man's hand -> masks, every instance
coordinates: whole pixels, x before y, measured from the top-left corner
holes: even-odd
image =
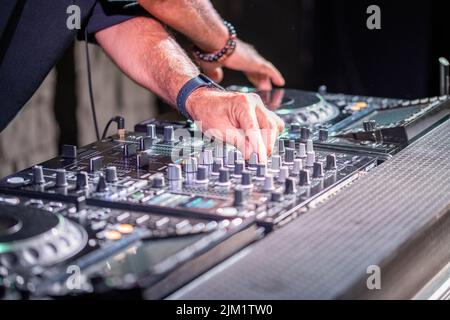
[[[274,65],[265,59],[256,51],[254,47],[238,39],[236,50],[231,56],[224,60],[222,64],[199,61],[200,66],[204,73],[216,82],[220,82],[223,77],[222,67],[224,67],[245,73],[249,81],[259,90],[272,90],[272,83],[278,86],[284,86],[285,82],[284,78]]]
[[[142,17],[129,20],[96,33],[96,38],[98,42],[117,65],[132,79],[144,87],[154,92],[172,105],[176,105],[176,98],[180,89],[186,82],[199,74],[199,70],[160,23],[154,19]],[[266,109],[258,95],[227,92],[206,88],[200,88],[192,93],[187,101],[187,111],[193,119],[201,123],[203,132],[241,148],[247,160],[252,152],[257,152],[261,162],[267,161],[267,155],[271,153],[277,135],[282,130],[284,125],[281,119],[272,112]]]
[[[283,121],[274,113],[266,109],[260,97],[255,94],[245,94],[219,91],[214,89],[202,88],[193,92],[187,101],[187,111],[200,127],[202,131],[207,135],[226,142],[239,148],[243,153],[245,159],[249,159],[253,152],[258,153],[260,163],[266,163],[267,159],[267,155],[271,153],[277,137],[282,131],[284,127]]]

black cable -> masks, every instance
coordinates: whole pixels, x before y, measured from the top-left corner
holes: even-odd
[[[99,132],[98,123],[96,112],[96,109],[94,100],[93,89],[91,73],[90,58],[89,54],[88,41],[88,37],[87,26],[85,29],[85,48],[86,58],[87,68],[88,84],[90,100],[91,107],[96,136],[97,140],[100,140],[100,136]]]
[[[105,128],[102,135],[102,140],[106,138],[107,133],[112,122],[116,122],[117,124],[118,130],[124,130],[125,128],[125,121],[123,117],[117,116],[110,119],[105,127]]]

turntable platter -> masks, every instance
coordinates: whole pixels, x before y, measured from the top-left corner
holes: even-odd
[[[32,207],[20,207],[9,205],[0,205],[0,263],[8,268],[17,269],[15,268],[24,269],[35,266],[47,266],[64,260],[74,255],[79,252],[85,247],[87,240],[87,235],[84,229],[80,226],[64,218],[63,216]]]
[[[318,124],[326,123],[336,118],[340,112],[338,107],[326,101],[322,96],[317,93],[313,93],[299,90],[289,89],[275,89],[271,91],[258,91],[251,88],[234,86],[229,88],[230,90],[247,93],[252,92],[257,93],[262,99],[267,108],[275,112],[287,122],[290,123],[297,123],[308,126]]]

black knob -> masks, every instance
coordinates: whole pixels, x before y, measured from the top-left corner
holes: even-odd
[[[33,174],[33,184],[36,185],[40,185],[45,183],[45,180],[43,172],[43,167],[41,166],[34,166],[32,170]]]
[[[234,174],[238,176],[242,175],[242,173],[245,167],[245,162],[241,160],[239,160],[235,162],[234,170]]]
[[[278,140],[278,154],[284,154],[285,152],[285,144],[284,140],[280,140],[282,139]]]
[[[208,180],[208,175],[207,177],[208,172],[207,167],[202,165],[199,165],[197,170],[197,174],[196,179],[198,183],[206,183]]]
[[[229,166],[233,166],[235,165],[237,161],[241,161],[243,159],[242,154],[239,150],[230,150],[228,153],[228,164]]]
[[[174,130],[173,126],[165,126],[164,129],[163,138],[164,136],[164,142],[166,142],[170,143],[175,141]]]
[[[326,142],[327,141],[329,137],[329,133],[328,130],[322,129],[320,130],[319,131],[319,141],[324,142]]]
[[[295,157],[295,149],[287,148],[285,154],[285,163],[291,164],[294,163]]]
[[[85,172],[78,172],[76,178],[76,186],[77,190],[82,190],[88,188],[89,179],[88,178],[88,174]]]
[[[230,173],[228,169],[226,168],[223,168],[219,169],[219,183],[224,184],[225,184],[229,183],[230,179]]]
[[[101,156],[96,156],[98,157],[90,158],[89,163],[89,171],[91,172],[95,172],[99,170],[103,167],[103,157]]]
[[[108,167],[107,167],[105,171],[106,171],[106,181],[109,183],[116,183],[118,180],[117,174],[117,170],[116,167],[112,166]]]
[[[295,150],[296,146],[296,141],[294,140],[289,140],[288,147]]]
[[[146,128],[147,133],[147,137],[151,138],[152,139],[156,139],[157,137],[156,132],[156,128],[155,124],[148,124]]]
[[[248,171],[243,171],[242,173],[242,177],[241,182],[242,186],[247,187],[252,185],[252,176],[250,172]]]
[[[68,186],[66,174],[66,170],[64,169],[58,169],[56,172],[56,182],[55,186],[58,188],[63,188]]]
[[[214,159],[214,161],[212,171],[213,173],[218,174],[220,169],[223,168],[223,159],[221,158],[218,158]]]
[[[285,194],[287,195],[291,195],[296,193],[297,192],[295,184],[296,184],[296,181],[292,178],[287,178],[285,182]]]
[[[106,192],[108,190],[108,186],[107,185],[106,180],[103,174],[101,174],[103,173],[99,174],[99,177],[96,190],[98,192]]]
[[[282,202],[283,200],[283,194],[280,192],[279,192],[276,191],[271,193],[271,200],[269,201],[274,202]]]
[[[310,180],[309,171],[305,170],[301,170],[299,176],[299,185],[302,186],[306,186],[310,185]]]
[[[302,142],[306,142],[309,138],[310,139],[311,134],[311,130],[307,127],[302,127],[300,133],[300,138]]]
[[[77,147],[72,145],[63,145],[62,148],[62,153],[61,157],[65,159],[76,159],[77,157]]]
[[[292,123],[290,129],[291,132],[293,133],[297,133],[301,131],[301,125],[298,123]]]
[[[259,157],[257,153],[253,153],[250,155],[249,164],[249,168],[254,169],[252,170],[256,169],[257,166],[259,162]]]
[[[267,172],[267,168],[266,164],[258,164],[257,167],[257,177],[262,178],[264,178]]]
[[[336,155],[334,154],[328,154],[326,158],[326,170],[336,170],[337,168],[336,159]]]
[[[239,188],[236,188],[234,192],[234,201],[233,205],[237,207],[238,207],[242,206],[245,202],[245,196],[243,190]]]
[[[138,150],[138,146],[137,145],[133,143],[128,143],[130,144],[125,144],[124,147],[123,151],[124,157],[131,157],[136,155]]]
[[[155,188],[163,188],[165,185],[165,180],[163,175],[162,174],[158,174],[154,176],[152,182],[152,187]]]
[[[324,176],[323,167],[323,163],[321,162],[315,162],[313,165],[313,178],[322,178]]]
[[[149,137],[141,137],[139,141],[140,149],[142,151],[148,150],[152,147],[153,143],[153,139]]]

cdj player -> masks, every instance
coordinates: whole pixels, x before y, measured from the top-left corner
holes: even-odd
[[[271,232],[275,232],[294,219],[327,201],[340,191],[385,162],[447,118],[450,112],[450,101],[448,96],[409,100],[367,97],[328,93],[324,86],[316,92],[278,89],[270,92],[258,92],[267,106],[286,121],[286,129],[278,139],[276,149],[266,164],[259,163],[255,154],[246,162],[238,149],[202,137],[192,122],[166,122],[153,119],[137,124],[134,131],[115,135],[83,147],[64,145],[60,156],[4,178],[0,183],[0,276],[3,284],[2,293],[4,298],[71,298],[95,296],[131,296],[150,299],[164,298],[232,255]],[[249,93],[253,88],[233,86],[228,89]]]

